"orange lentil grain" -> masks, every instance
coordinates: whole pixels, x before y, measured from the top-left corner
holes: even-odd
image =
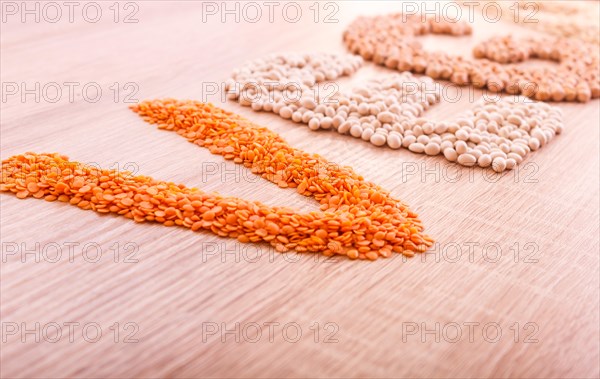
[[[128,198],[123,198],[121,201],[121,202],[124,206],[128,207],[134,204],[134,201],[132,199]]]
[[[265,237],[269,234],[268,233],[265,229],[260,228],[262,229],[258,229],[255,231],[256,235],[257,235],[261,237]]]
[[[365,254],[367,258],[367,259],[372,260],[376,260],[378,258],[378,254],[375,252],[373,251],[371,251]]]
[[[39,191],[39,189],[38,185],[34,182],[29,182],[27,185],[27,190],[31,193],[35,193]]]
[[[347,256],[351,259],[357,259],[359,257],[359,253],[358,250],[354,249],[351,249],[347,251]]]
[[[211,221],[215,219],[215,213],[212,211],[208,211],[204,213],[202,217],[203,217],[203,220],[207,221]]]

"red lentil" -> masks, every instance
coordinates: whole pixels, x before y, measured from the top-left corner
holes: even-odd
[[[423,20],[423,15],[397,14],[358,17],[344,32],[344,42],[350,51],[378,64],[401,71],[410,71],[439,79],[449,80],[459,85],[469,84],[495,92],[503,91],[512,94],[519,94],[542,101],[575,101],[584,102],[600,97],[600,58],[597,45],[574,39],[556,37],[515,39],[511,37],[495,37],[476,46],[473,52],[476,59],[471,59],[438,51],[426,51],[419,42],[418,36],[432,33],[437,34],[466,35],[472,32],[471,26],[463,22],[453,22],[428,17]],[[558,68],[522,67],[515,64],[531,58],[547,59],[558,63]]]

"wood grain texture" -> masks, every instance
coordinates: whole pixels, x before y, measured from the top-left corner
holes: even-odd
[[[207,99],[275,130],[295,147],[318,153],[339,164],[348,165],[410,205],[439,244],[430,253],[408,260],[396,257],[371,263],[293,254],[280,255],[266,245],[244,245],[206,233],[133,222],[124,218],[88,213],[66,204],[0,195],[2,251],[0,309],[2,324],[1,377],[396,377],[520,377],[583,378],[600,376],[599,163],[599,100],[584,104],[557,104],[565,113],[566,131],[526,160],[520,169],[499,177],[483,170],[461,168],[434,157],[381,148],[331,132],[317,132],[266,113],[259,114],[214,95]],[[247,60],[282,51],[344,51],[341,33],[356,15],[400,10],[399,3],[340,2],[336,23],[313,22],[308,2],[301,2],[305,14],[298,23],[285,22],[277,11],[274,22],[220,22],[216,16],[203,23],[201,2],[138,2],[137,24],[114,23],[108,9],[100,22],[23,23],[11,19],[1,25],[1,82],[32,83],[96,82],[104,89],[100,101],[91,103],[80,97],[55,103],[11,96],[1,103],[1,159],[27,151],[64,153],[74,160],[121,168],[134,163],[137,173],[272,204],[316,210],[316,204],[290,190],[283,190],[177,136],[145,123],[108,89],[114,82],[138,84],[137,100],[165,97],[201,99],[207,94],[203,83],[221,83],[235,67]],[[478,19],[471,37],[426,37],[425,45],[467,54],[477,39],[510,32],[525,34],[531,31],[503,23],[486,24]],[[452,117],[469,106],[468,88],[458,102],[439,103],[428,114],[437,119]],[[368,63],[352,81],[391,72]],[[95,343],[84,340],[95,337],[93,325],[101,327],[102,337]],[[139,249],[127,264],[128,241]],[[23,328],[34,329],[39,322],[40,332],[23,335]],[[239,322],[238,333],[223,335],[223,329],[233,329]],[[79,322],[72,335],[64,323]],[[94,263],[95,246],[99,246],[103,255]],[[133,344],[123,341],[136,327]],[[52,264],[58,244],[62,257]],[[117,341],[111,326],[119,322]],[[58,336],[52,322],[61,326],[62,336]],[[66,243],[77,243],[71,255]],[[272,341],[267,323],[274,323]],[[297,342],[295,326],[303,333]],[[474,101],[482,94],[473,90]]]

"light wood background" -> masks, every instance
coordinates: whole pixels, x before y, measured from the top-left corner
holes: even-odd
[[[35,86],[56,82],[98,83],[103,91],[100,101],[91,104],[79,95],[69,102],[65,86],[61,100],[51,104],[52,91],[38,101],[4,93],[1,116],[1,159],[27,151],[64,153],[74,160],[123,169],[134,167],[138,173],[232,195],[310,210],[317,205],[290,190],[283,190],[175,135],[149,126],[128,109],[122,97],[132,90],[121,91],[116,103],[111,85],[133,83],[139,88],[132,98],[139,100],[165,97],[207,99],[274,129],[295,146],[351,167],[410,204],[439,245],[428,254],[408,260],[397,257],[372,263],[294,254],[279,255],[265,245],[247,246],[206,233],[133,222],[123,218],[94,214],[68,205],[1,195],[1,372],[3,377],[476,377],[599,377],[599,369],[599,101],[582,104],[558,104],[566,118],[565,132],[528,159],[519,170],[498,177],[484,170],[460,168],[438,158],[381,148],[332,132],[312,132],[306,127],[224,101],[217,95],[207,96],[206,83],[221,83],[240,63],[274,52],[344,51],[341,33],[356,15],[400,10],[399,3],[339,2],[334,24],[322,22],[327,10],[321,2],[320,22],[313,22],[312,2],[300,2],[304,11],[299,23],[286,22],[276,7],[272,24],[264,13],[259,23],[220,21],[216,15],[202,22],[202,3],[138,1],[137,23],[114,23],[111,2],[101,2],[104,12],[99,23],[84,22],[77,7],[74,21],[21,23],[16,15],[1,24],[1,81]],[[472,37],[425,37],[425,45],[468,54],[475,41],[501,33],[530,33],[527,29],[502,23],[486,24],[478,20]],[[436,105],[428,115],[438,119],[452,117],[470,106],[469,90],[465,88],[461,100]],[[354,80],[390,73],[367,63]],[[233,329],[239,322],[239,332],[221,341],[223,329]],[[103,332],[99,342],[86,342],[95,337],[95,325]],[[128,258],[128,242],[137,248],[135,256]],[[270,340],[268,322],[278,323]],[[73,335],[64,323],[77,322]],[[136,344],[123,341],[133,331]],[[133,9],[121,7],[120,20]],[[471,341],[468,323],[476,323]],[[103,252],[96,263],[94,246]],[[296,324],[303,332],[295,343]],[[216,324],[221,331],[207,335]],[[77,244],[70,255],[67,243]],[[59,337],[52,322],[62,327]],[[62,254],[54,264],[58,245]],[[481,92],[471,91],[476,101]],[[115,340],[114,323],[120,332]]]

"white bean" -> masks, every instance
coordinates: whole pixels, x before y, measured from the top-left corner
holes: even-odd
[[[436,155],[440,153],[440,145],[434,142],[431,142],[426,145],[424,150],[427,155],[432,155],[430,156]]]
[[[386,136],[383,134],[379,133],[375,133],[370,137],[370,141],[373,145],[378,146],[383,146],[386,142]]]
[[[390,112],[382,112],[377,115],[377,119],[382,123],[392,123],[394,120],[394,115]]]
[[[449,147],[443,151],[443,153],[446,159],[452,162],[456,161],[458,156],[457,152],[451,147]]]
[[[345,121],[337,126],[337,129],[338,133],[342,134],[346,134],[350,129],[351,127],[351,123],[347,121]],[[335,124],[335,117],[334,119],[334,126]]]
[[[469,135],[465,130],[461,129],[455,133],[455,134],[457,138],[458,139],[462,141],[466,141],[469,139]]]
[[[360,138],[363,132],[363,131],[362,127],[358,124],[355,124],[351,126],[350,130],[350,134],[354,137],[358,138],[359,136]]]
[[[346,119],[339,115],[336,115],[332,120],[332,124],[334,128],[339,128],[344,122],[344,120]]]
[[[290,119],[292,116],[293,112],[291,108],[287,106],[285,106],[281,108],[279,112],[280,116],[284,118],[285,119]]]
[[[321,121],[321,125],[320,123],[321,128],[326,129],[330,129],[332,125],[332,118],[330,117],[324,117]]]
[[[421,135],[417,137],[417,142],[422,143],[420,144],[426,145],[430,140],[428,136],[426,135]]]
[[[459,155],[457,160],[459,164],[466,166],[473,166],[477,161],[477,160],[473,155],[466,153]]]
[[[309,98],[302,98],[300,104],[301,102],[302,107],[304,107],[308,109],[315,109],[317,105],[315,101]]]
[[[397,149],[401,147],[402,146],[402,142],[400,134],[396,133],[390,133],[387,138],[387,143],[389,147],[393,149]]]
[[[312,130],[318,130],[320,127],[320,123],[319,119],[315,118],[311,118],[308,124],[308,127]]]
[[[506,153],[500,150],[494,150],[490,153],[490,157],[491,155],[492,159],[494,159],[499,157],[500,158],[506,159],[507,157]]]
[[[513,169],[516,165],[517,164],[515,160],[511,158],[508,158],[506,161],[506,169],[509,170]]]
[[[492,163],[492,167],[494,171],[499,172],[503,172],[506,168],[506,162],[505,158],[501,157],[497,157],[493,159]]]
[[[539,149],[540,145],[541,145],[540,140],[535,137],[531,137],[531,138],[529,141],[529,146],[533,152]]]
[[[374,133],[373,129],[363,129],[363,131],[361,137],[362,139],[369,142],[371,137]]]
[[[413,135],[408,135],[403,138],[402,145],[407,148],[416,141],[416,137]]]
[[[423,153],[425,148],[425,147],[423,144],[417,142],[410,144],[408,147],[409,150],[416,153]]]
[[[507,154],[507,160],[510,159],[514,160],[517,164],[520,164],[523,160],[523,156],[520,155],[516,153],[512,152]]]
[[[480,167],[485,168],[490,166],[492,162],[492,159],[490,155],[488,154],[482,154],[478,159],[478,163]]]
[[[461,140],[456,142],[455,145],[456,152],[460,155],[461,154],[465,154],[467,151],[468,150],[467,145],[464,141]]]
[[[449,141],[446,140],[441,142],[440,147],[441,151],[443,151],[447,148],[451,148],[453,147],[453,143],[450,141]]]

